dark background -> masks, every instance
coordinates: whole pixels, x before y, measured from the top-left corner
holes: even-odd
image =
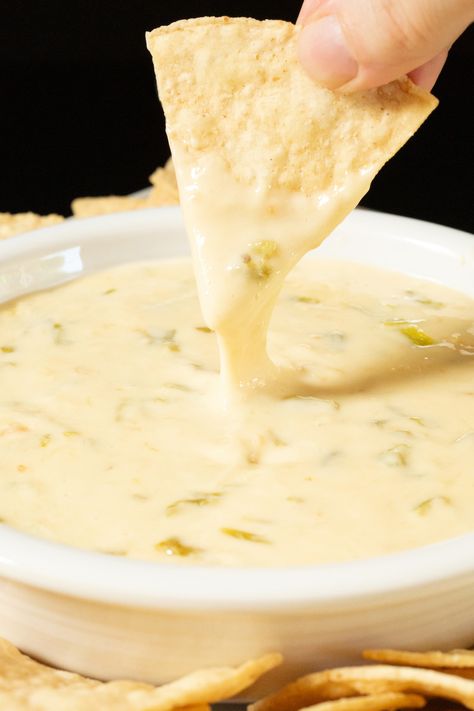
[[[260,18],[296,19],[301,3],[296,0],[279,1],[221,0],[8,0],[0,0],[0,160],[1,170],[0,211],[68,212],[71,199],[79,195],[124,194],[145,187],[149,173],[169,155],[161,109],[157,100],[152,65],[144,44],[144,31],[180,18],[207,14],[248,15]],[[447,66],[434,91],[442,103],[412,141],[385,167],[362,204],[368,207],[421,218],[474,232],[472,166],[474,162],[472,94],[474,83],[474,30],[472,26],[453,48]]]

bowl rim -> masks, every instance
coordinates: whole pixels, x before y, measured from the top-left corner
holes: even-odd
[[[119,558],[37,538],[4,525],[0,535],[0,577],[65,596],[116,605],[149,609],[236,610],[271,610],[297,607],[342,608],[359,604],[383,604],[389,594],[392,601],[398,595],[420,597],[431,586],[451,586],[466,578],[472,585],[474,574],[474,532],[434,544],[379,557],[317,566],[270,568],[238,568],[161,564],[151,561]]]
[[[236,568],[164,564],[148,561],[119,558],[41,539],[2,524],[0,528],[0,577],[58,594],[110,604],[143,608],[264,610],[308,606],[345,608],[358,602],[362,605],[379,600],[381,605],[385,595],[420,595],[432,585],[452,587],[454,580],[474,578],[474,532],[429,545],[378,557],[346,562],[302,567],[258,568]],[[135,229],[156,219],[162,225],[176,225],[181,218],[179,208],[168,207],[69,221],[0,243],[0,264],[5,258],[37,253],[72,245],[77,237],[96,239],[97,232],[110,235],[118,226]],[[474,261],[474,239],[471,235],[446,227],[408,218],[356,209],[343,224],[380,231],[392,228],[415,240],[454,250]]]

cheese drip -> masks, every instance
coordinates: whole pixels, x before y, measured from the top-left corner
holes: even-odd
[[[184,153],[177,160],[182,205],[192,250],[202,312],[207,325],[218,335],[223,390],[228,401],[256,390],[279,394],[293,392],[299,388],[295,373],[279,370],[268,356],[266,345],[269,322],[277,299],[287,275],[304,254],[318,246],[354,207],[368,190],[374,171],[367,167],[330,191],[312,196],[267,189],[258,183],[254,188],[238,184],[225,169],[223,162],[217,155],[207,154],[197,162],[189,163]]]

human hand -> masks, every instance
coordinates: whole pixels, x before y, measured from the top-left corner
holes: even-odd
[[[299,46],[300,60],[311,77],[332,89],[339,89],[346,92],[367,89],[383,85],[406,74],[417,84],[428,90],[432,88],[444,64],[450,46],[474,19],[474,0],[304,0],[298,21],[303,25]]]

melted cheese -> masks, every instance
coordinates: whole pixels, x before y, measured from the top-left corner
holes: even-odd
[[[248,390],[268,388],[279,391],[286,390],[288,375],[279,372],[268,357],[266,347],[268,326],[275,303],[287,275],[304,254],[321,243],[341,220],[354,208],[369,187],[374,171],[366,169],[346,180],[343,186],[335,185],[331,192],[311,196],[268,189],[263,183],[250,188],[236,183],[216,154],[208,153],[191,164],[177,144],[174,151],[179,153],[178,166],[182,205],[192,249],[201,305],[205,321],[217,334],[220,350],[220,359],[225,396],[236,407],[236,394],[248,394]]]
[[[296,372],[292,388],[279,397],[268,397],[265,388],[223,417],[220,389],[217,337],[202,320],[189,260],[122,266],[4,306],[0,311],[0,520],[35,535],[107,553],[161,561],[225,565],[301,565],[368,557],[429,543],[472,530],[474,518],[474,408],[473,301],[441,287],[365,267],[309,260],[290,273],[271,321],[267,351],[278,372]],[[247,284],[239,259],[250,240],[245,236],[226,260],[239,262],[235,284]],[[243,381],[252,352],[237,352],[235,369]],[[223,324],[218,311],[229,307],[217,299],[208,323]],[[264,349],[264,343],[247,338],[248,348]],[[252,327],[242,320],[239,327],[248,337]]]

